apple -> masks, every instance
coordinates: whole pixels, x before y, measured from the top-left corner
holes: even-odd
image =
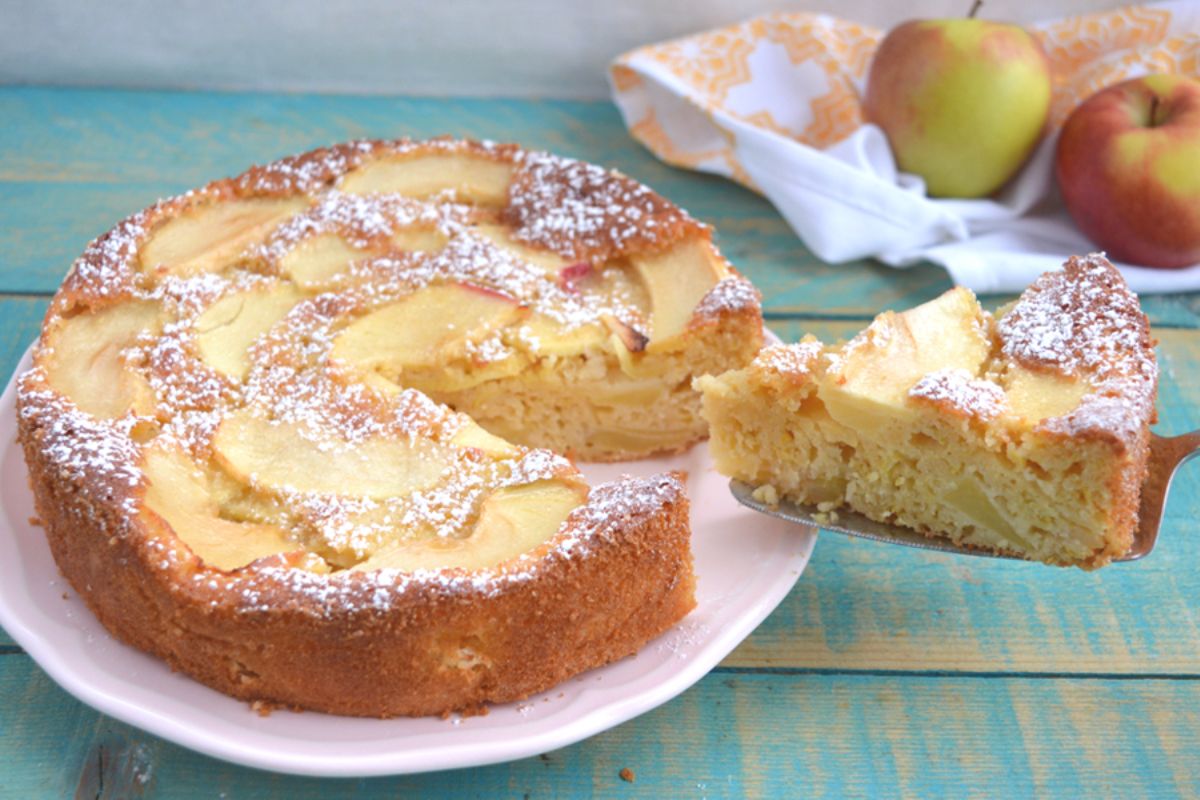
[[[909,21],[892,30],[880,44],[870,68],[864,105],[865,118],[884,130],[900,170],[922,176],[931,196],[967,198],[982,197],[995,192],[1021,168],[1045,130],[1051,95],[1050,65],[1038,41],[1019,26],[970,18]]]
[[[697,306],[720,281],[729,276],[729,266],[705,236],[693,236],[664,251],[647,254],[636,254],[630,257],[635,272],[649,297],[651,319],[649,337],[656,349],[666,349],[676,345],[692,320]]]
[[[464,342],[506,326],[528,314],[528,308],[509,295],[487,287],[458,282],[426,286],[411,294],[366,313],[338,332],[334,339],[331,355],[333,359],[361,373],[381,372],[394,377],[408,369],[436,366],[453,350],[463,347]]]
[[[1156,74],[1133,79],[1105,88],[1081,104],[1065,122],[1056,151],[1056,175],[1068,210],[1080,230],[1115,259],[1157,268],[1180,268],[1200,262],[1200,81],[1177,75]]]
[[[229,265],[251,244],[262,240],[282,221],[304,210],[308,200],[301,198],[251,198],[224,202],[213,202],[198,206],[170,219],[155,229],[140,251],[139,262],[142,271],[156,275],[177,275],[186,277],[202,273],[217,272]]]

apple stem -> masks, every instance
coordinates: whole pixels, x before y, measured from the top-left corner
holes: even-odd
[[[979,11],[983,4],[983,0],[974,0],[973,4],[967,16],[968,19],[974,19]]]
[[[1149,115],[1149,127],[1157,127],[1158,123],[1157,114],[1160,99],[1158,95],[1152,95],[1150,102]]]

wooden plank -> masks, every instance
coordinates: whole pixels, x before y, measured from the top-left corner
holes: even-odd
[[[2,291],[49,294],[56,290],[72,264],[91,240],[109,230],[114,224],[128,215],[155,202],[159,197],[189,188],[180,184],[166,189],[162,184],[119,183],[115,184],[33,182],[0,182],[0,245],[6,254],[0,266],[0,285]]]
[[[1134,674],[1200,674],[1200,573],[1200,542],[1194,535],[1200,514],[1200,462],[1185,466],[1176,478],[1158,547],[1144,562],[1113,566],[1091,573],[1002,560],[961,557],[873,543],[827,533],[822,534],[810,566],[790,596],[770,618],[726,660],[725,665],[843,670],[932,670],[984,672]],[[1160,432],[1177,433],[1200,428],[1200,332],[1162,329],[1159,353],[1162,376],[1159,398]],[[828,339],[851,335],[858,324],[789,322],[772,326],[783,338],[796,339],[806,330]]]
[[[0,788],[6,796],[34,799],[69,796],[97,770],[107,769],[104,797],[223,797],[288,798],[431,796],[480,797],[715,797],[1108,796],[1115,797],[1193,795],[1200,790],[1200,745],[1193,733],[1200,724],[1200,683],[1193,681],[958,679],[887,676],[765,675],[713,674],[665,707],[573,746],[513,763],[423,775],[355,780],[327,780],[276,775],[226,764],[162,741],[91,711],[60,691],[24,655],[0,657],[0,731],[0,763],[4,764]],[[633,770],[632,784],[618,777],[622,768]]]
[[[155,199],[243,170],[247,165],[353,137],[429,136],[445,134],[517,141],[618,168],[652,186],[717,228],[725,253],[763,290],[768,310],[777,314],[868,317],[885,308],[902,308],[930,299],[951,286],[945,272],[928,264],[899,272],[867,260],[831,266],[812,257],[766,200],[723,179],[671,168],[656,160],[628,136],[614,108],[607,102],[533,101],[365,97],[310,95],[138,92],[0,87],[0,115],[10,123],[0,133],[1,246],[9,255],[0,266],[0,291],[51,292],[56,288],[66,266],[91,238]],[[1200,324],[1200,294],[1146,299],[1147,310],[1158,323],[1194,327]]]

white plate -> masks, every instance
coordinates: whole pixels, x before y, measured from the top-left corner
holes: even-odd
[[[523,702],[492,707],[488,716],[374,720],[282,711],[261,718],[246,705],[169,670],[164,663],[112,639],[58,573],[41,530],[28,522],[34,511],[23,458],[15,441],[14,385],[11,381],[0,400],[0,624],[61,687],[97,710],[186,747],[238,764],[287,773],[326,776],[363,776],[411,773],[482,765],[526,757],[566,746],[633,718],[675,697],[708,673],[778,605],[799,578],[815,545],[816,532],[745,510],[730,497],[726,479],[716,473],[704,444],[680,456],[613,465],[583,465],[591,483],[627,474],[646,475],[670,469],[686,470],[689,476],[698,606],[683,622],[629,658],[583,674]],[[16,372],[27,369],[28,352]]]

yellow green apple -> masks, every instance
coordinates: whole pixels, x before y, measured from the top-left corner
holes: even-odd
[[[1150,267],[1178,268],[1200,263],[1200,81],[1177,75],[1156,74],[1129,80],[1102,90],[1081,104],[1066,121],[1056,150],[1056,173],[1065,204],[1081,231],[1116,259]]]
[[[886,135],[900,170],[922,176],[930,196],[972,198],[992,194],[1020,169],[1043,134],[1051,96],[1050,64],[1037,40],[1019,26],[971,18],[909,21],[892,30],[879,45],[869,72],[864,107],[865,119],[878,125]]]

